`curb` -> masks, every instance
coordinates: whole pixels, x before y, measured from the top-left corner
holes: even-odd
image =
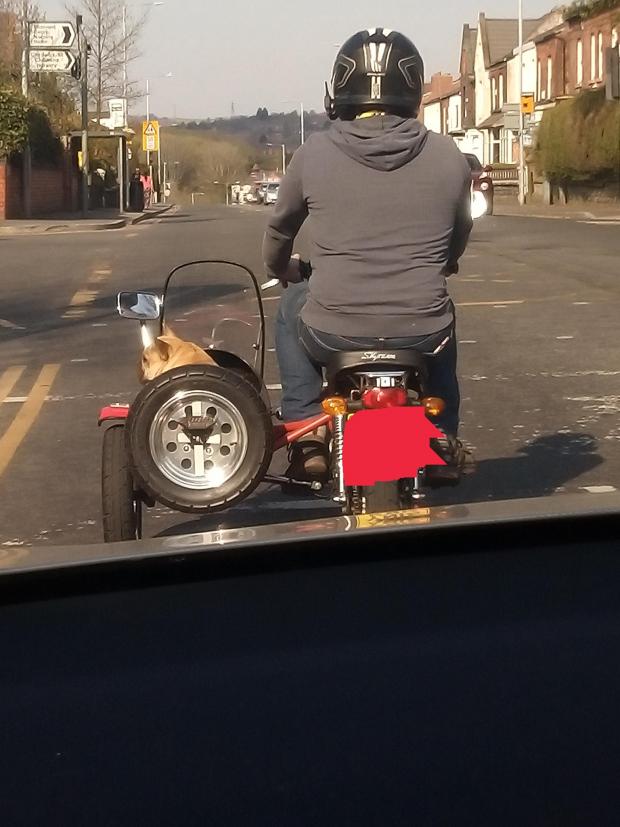
[[[120,229],[126,227],[128,222],[127,219],[121,219],[121,220],[100,226],[98,229],[103,230],[109,230]]]
[[[136,225],[154,218],[156,218],[171,210],[174,204],[170,204],[158,210],[148,213],[144,213],[138,216],[130,221],[131,225]]]

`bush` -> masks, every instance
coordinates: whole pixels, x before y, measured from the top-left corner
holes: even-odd
[[[597,15],[620,7],[620,0],[577,0],[564,8],[564,14],[566,19],[576,19],[585,20]]]
[[[555,183],[566,182],[584,182],[599,183],[619,180],[620,174],[620,104],[606,101],[604,89],[593,92],[585,92],[576,98],[560,102],[555,108],[545,112],[538,134],[537,150],[535,156],[536,164],[549,180]]]
[[[30,107],[27,114],[28,128],[33,160],[40,163],[57,164],[62,156],[62,144],[53,131],[47,114],[41,109],[37,107]]]
[[[5,158],[22,149],[26,144],[28,137],[28,112],[26,102],[22,97],[7,91],[0,91],[0,158]]]

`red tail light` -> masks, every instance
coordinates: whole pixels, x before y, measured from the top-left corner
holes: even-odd
[[[367,408],[372,409],[406,406],[408,399],[407,391],[403,388],[377,388],[367,389],[362,396],[363,405]]]

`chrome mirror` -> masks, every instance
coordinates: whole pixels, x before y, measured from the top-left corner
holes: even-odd
[[[125,318],[141,321],[150,321],[159,319],[162,311],[162,301],[160,296],[156,293],[144,292],[120,292],[117,297],[117,308],[119,315]]]

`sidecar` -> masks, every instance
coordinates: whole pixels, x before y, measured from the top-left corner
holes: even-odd
[[[131,405],[106,406],[100,413],[99,424],[104,427],[102,465],[102,497],[104,536],[105,541],[131,540],[142,535],[142,508],[160,503],[179,512],[201,514],[224,510],[247,498],[266,476],[274,451],[329,420],[327,415],[291,425],[272,424],[272,410],[264,380],[265,360],[265,321],[260,287],[254,274],[247,268],[229,261],[198,261],[178,267],[168,276],[162,293],[136,292],[118,294],[119,315],[139,321],[143,347],[153,342],[167,325],[181,338],[196,343],[212,357],[214,365],[188,365],[166,371],[144,385]]]

